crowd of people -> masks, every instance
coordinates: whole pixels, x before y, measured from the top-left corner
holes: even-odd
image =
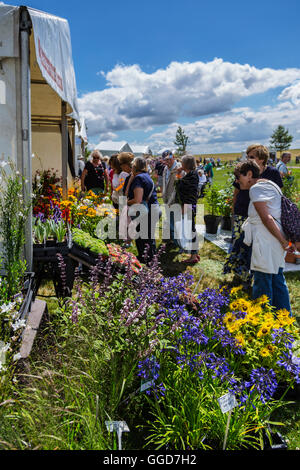
[[[127,221],[138,220],[136,227],[137,233],[142,233],[143,225],[147,227],[142,236],[134,238],[140,262],[150,262],[156,252],[155,230],[162,213],[157,199],[160,192],[164,206],[170,210],[167,222],[170,236],[163,241],[189,256],[183,263],[194,264],[200,262],[198,237],[195,223],[198,199],[204,196],[204,186],[212,184],[215,166],[220,166],[222,162],[211,159],[196,159],[191,155],[184,155],[180,160],[169,150],[164,151],[159,159],[147,161],[145,157],[135,157],[132,153],[124,152],[105,158],[95,149],[82,170],[81,177],[81,187],[83,191],[91,190],[97,194],[106,192],[110,193],[114,207],[119,210],[119,223],[123,216]],[[286,166],[290,159],[290,153],[284,153],[276,167],[268,165],[270,156],[267,148],[256,143],[247,149],[247,159],[235,165],[234,174],[235,178],[232,211],[232,243],[224,265],[224,274],[230,273],[234,274],[233,281],[243,285],[244,289],[251,290],[254,299],[266,294],[275,309],[286,309],[291,312],[288,289],[283,274],[286,252],[296,250],[295,245],[286,238],[281,227],[281,200],[283,183],[282,179],[288,174]],[[182,219],[191,225],[189,249],[184,246],[177,229],[178,223],[171,208],[175,205],[180,207]],[[126,199],[126,207],[121,210],[119,198]],[[128,236],[127,247],[132,240]],[[136,207],[140,207],[138,212],[133,211]]]

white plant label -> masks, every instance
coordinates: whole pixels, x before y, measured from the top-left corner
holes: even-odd
[[[229,393],[226,394],[218,399],[218,402],[220,406],[222,413],[224,414],[230,411],[237,406],[237,402],[235,397],[233,394]]]
[[[108,431],[111,432],[116,432],[118,437],[118,444],[119,450],[122,450],[122,433],[125,432],[129,432],[129,428],[126,422],[124,421],[106,421],[105,423]]]

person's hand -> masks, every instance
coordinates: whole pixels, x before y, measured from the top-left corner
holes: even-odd
[[[285,239],[284,238],[281,242],[281,244],[284,250],[290,253],[297,251],[295,244]]]

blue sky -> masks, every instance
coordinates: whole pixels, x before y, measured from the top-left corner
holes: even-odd
[[[268,144],[273,129],[282,123],[294,136],[293,148],[300,147],[299,105],[300,101],[299,0],[254,0],[247,2],[232,0],[184,0],[150,0],[121,0],[103,2],[88,0],[84,2],[64,0],[32,0],[27,5],[66,18],[70,26],[80,112],[88,124],[88,136],[92,145],[102,140],[125,140],[131,143],[150,145],[154,150],[173,147],[177,126],[181,125],[189,138],[190,152],[201,153],[240,151],[253,141]],[[18,6],[26,2],[7,2]]]

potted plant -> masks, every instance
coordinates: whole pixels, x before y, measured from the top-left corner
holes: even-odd
[[[219,193],[218,188],[214,186],[210,186],[205,191],[205,198],[208,208],[209,214],[204,215],[204,219],[206,228],[206,233],[212,234],[216,234],[221,220],[220,210]]]
[[[220,212],[222,217],[221,228],[224,230],[230,231],[231,229],[231,223],[232,205],[233,199],[232,190],[227,188],[220,190],[219,191],[219,204]]]

